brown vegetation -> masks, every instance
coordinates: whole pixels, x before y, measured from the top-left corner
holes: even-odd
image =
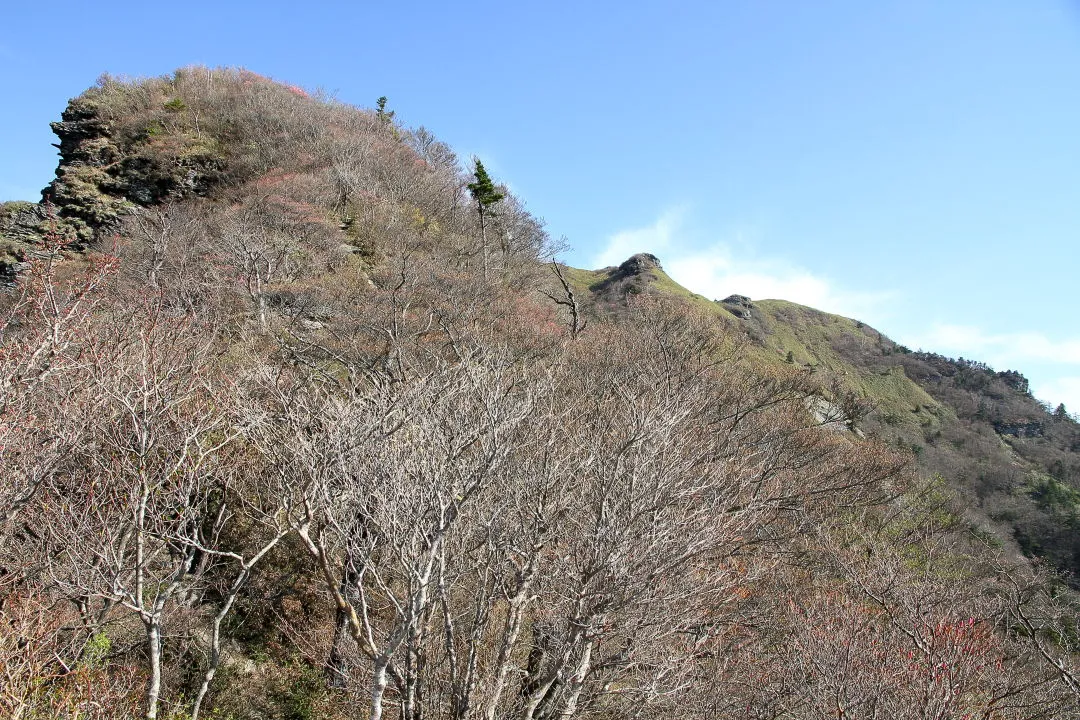
[[[876,442],[826,428],[807,408],[828,389],[794,366],[755,366],[710,315],[668,298],[637,297],[614,319],[579,322],[570,287],[546,268],[551,246],[540,224],[511,196],[478,217],[453,153],[428,135],[242,71],[187,70],[138,84],[107,80],[72,104],[117,147],[93,192],[117,202],[117,215],[93,220],[77,199],[59,207],[60,219],[94,247],[65,259],[60,243],[44,247],[4,302],[0,364],[0,470],[4,477],[0,531],[0,713],[7,717],[428,718],[551,720],[558,718],[1046,718],[1075,716],[1079,696],[1068,597],[1044,576],[1023,576],[965,534],[947,492],[917,481],[907,458]]]

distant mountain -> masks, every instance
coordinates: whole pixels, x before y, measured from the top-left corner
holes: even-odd
[[[711,313],[727,332],[747,342],[747,353],[763,363],[785,363],[815,375],[866,404],[851,426],[911,454],[922,473],[941,475],[960,495],[973,525],[988,531],[989,536],[1032,557],[1043,558],[1067,574],[1075,585],[1080,569],[1080,425],[1062,410],[1054,412],[1032,397],[1025,377],[1014,370],[997,372],[979,361],[908,350],[864,323],[781,300],[756,300],[737,295],[711,302],[679,286],[663,271],[659,258],[647,254],[634,256],[619,266],[591,272],[571,271],[584,297],[590,297],[594,313],[616,313],[627,297],[646,292],[683,299]]]

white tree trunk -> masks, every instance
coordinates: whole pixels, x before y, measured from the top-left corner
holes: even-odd
[[[148,651],[150,663],[150,677],[148,682],[147,699],[147,720],[156,720],[161,689],[161,635],[158,617],[151,617],[144,620],[147,631]]]

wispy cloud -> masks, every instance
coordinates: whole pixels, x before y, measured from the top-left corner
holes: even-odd
[[[690,213],[687,207],[674,207],[664,212],[648,226],[620,230],[609,236],[601,250],[593,258],[593,268],[619,264],[634,253],[651,252],[659,257],[666,271],[680,284],[708,298],[720,299],[736,293],[758,300],[767,298],[782,299],[869,322],[887,334],[905,325],[911,328],[913,319],[900,317],[892,308],[901,304],[899,294],[885,289],[871,292],[846,288],[829,278],[796,265],[781,257],[762,256],[738,231],[715,231],[707,242],[695,242],[702,234],[687,227]],[[1035,331],[994,333],[969,325],[939,323],[910,332],[902,332],[899,337],[906,345],[955,357],[961,356],[985,362],[997,369],[1017,369],[1030,377],[1034,396],[1053,404],[1063,402],[1073,413],[1080,409],[1080,375],[1071,375],[1073,366],[1080,367],[1080,338],[1057,338]]]
[[[635,253],[648,252],[658,256],[666,255],[668,250],[674,246],[673,237],[682,223],[686,208],[678,207],[665,211],[653,224],[646,227],[621,230],[610,236],[604,247],[593,261],[594,267],[603,267],[617,265]]]
[[[738,258],[726,244],[717,244],[701,250],[673,257],[665,266],[674,279],[697,293],[717,299],[736,293],[755,299],[782,299],[810,306],[825,311],[874,322],[894,294],[886,292],[861,292],[841,288],[829,279],[777,258]]]
[[[951,356],[962,356],[981,361],[998,370],[1015,369],[1031,378],[1032,392],[1036,397],[1054,405],[1062,401],[1072,413],[1080,409],[1080,376],[1066,374],[1080,367],[1080,338],[1054,338],[1044,333],[1032,331],[1001,333],[988,332],[976,326],[949,324],[935,324],[926,332],[905,340],[909,345]]]
[[[826,311],[873,321],[875,316],[881,314],[892,293],[851,291],[840,287],[830,280],[779,258],[758,256],[742,249],[745,244],[736,232],[729,241],[715,240],[702,244],[687,242],[684,222],[688,208],[678,207],[667,210],[650,226],[622,230],[611,235],[595,258],[594,267],[616,265],[636,252],[651,252],[659,257],[666,271],[678,282],[693,291],[710,298],[720,299],[736,293],[756,299],[783,299],[811,306]]]
[[[1052,363],[1080,365],[1080,338],[1054,339],[1042,333],[1036,332],[1002,333],[998,334],[988,333],[977,327],[964,325],[936,324],[924,335],[918,338],[921,344],[938,352],[964,352],[997,366],[1001,366],[1019,362],[1035,360]]]

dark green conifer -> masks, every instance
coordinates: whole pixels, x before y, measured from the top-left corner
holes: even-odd
[[[386,111],[386,105],[388,101],[387,96],[380,96],[376,102],[376,115],[379,120],[385,123],[389,123],[394,117],[395,111]]]
[[[479,212],[483,213],[487,207],[503,199],[505,195],[497,190],[482,163],[478,158],[474,158],[474,171],[475,181],[467,186],[473,198],[478,204]]]
[[[472,197],[476,201],[482,234],[482,249],[484,277],[488,278],[488,251],[486,237],[486,216],[491,212],[488,208],[503,199],[505,195],[496,188],[479,158],[474,157],[474,173],[475,181],[466,185]]]

